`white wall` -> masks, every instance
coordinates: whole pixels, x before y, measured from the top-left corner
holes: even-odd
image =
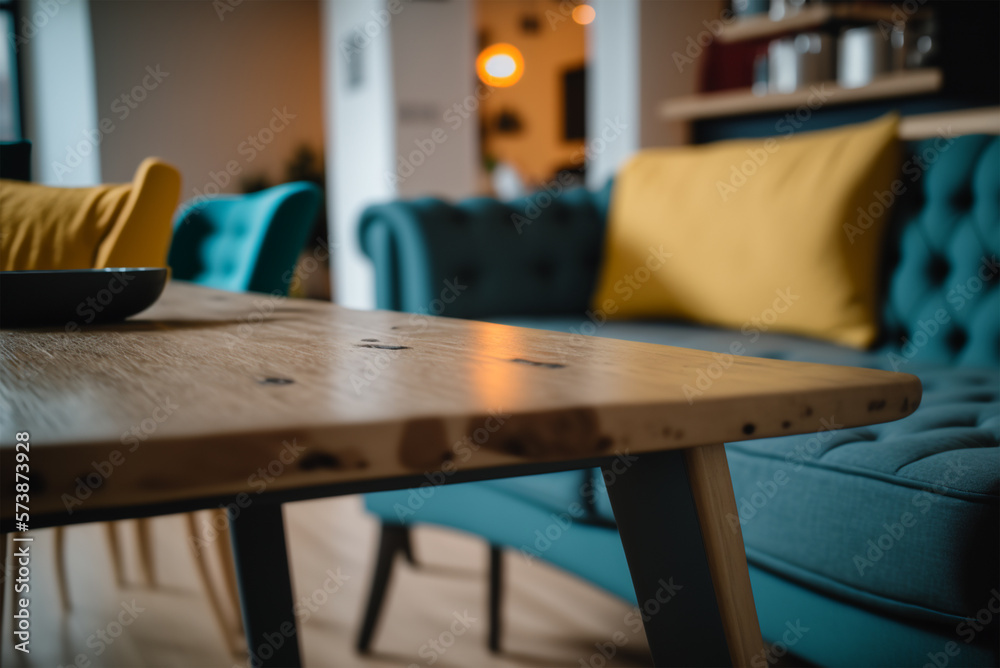
[[[336,302],[352,308],[374,307],[374,285],[371,264],[363,254],[357,240],[357,223],[365,206],[403,196],[436,195],[457,199],[475,193],[476,129],[472,118],[455,130],[443,119],[446,109],[472,92],[473,32],[471,3],[461,0],[438,2],[414,2],[410,0],[326,0],[323,5],[324,69],[328,138],[327,142],[330,237],[335,241],[333,287]],[[414,150],[421,153],[422,164],[399,168],[401,159],[411,164]],[[358,81],[351,83],[349,55],[355,59]],[[414,141],[434,143],[433,150],[419,151]],[[363,37],[354,43],[358,30]]]
[[[201,193],[240,192],[241,179],[263,176],[273,183],[284,179],[285,166],[300,144],[311,146],[318,155],[323,151],[319,1],[314,0],[214,3],[209,0],[151,0],[120,2],[90,1],[93,29],[97,111],[114,126],[101,145],[102,176],[109,181],[129,181],[141,160],[154,154],[177,166],[183,174],[182,201]],[[248,140],[254,135],[257,147]]]
[[[373,19],[372,12],[386,11],[382,0],[329,0],[323,4],[323,62],[327,116],[328,204],[329,236],[335,245],[332,276],[334,300],[351,308],[371,308],[374,304],[372,270],[357,241],[357,221],[364,207],[373,202],[391,199],[396,189],[383,177],[392,169],[394,150],[394,102],[391,77],[391,39],[386,26],[353,46],[354,29]],[[347,52],[355,59],[358,81],[351,83]]]
[[[702,63],[698,60],[679,68],[673,57],[674,52],[684,53],[689,37],[697,38],[706,28],[702,21],[718,19],[726,3],[721,0],[592,0],[598,17],[588,28],[589,81],[588,86],[588,143],[590,147],[587,178],[589,187],[601,187],[629,156],[641,148],[682,144],[688,141],[688,126],[683,123],[668,123],[659,117],[659,108],[665,99],[698,92]],[[614,134],[606,129],[619,118],[625,127],[617,137],[602,144],[598,139]]]
[[[592,188],[600,188],[640,146],[640,69],[638,40],[640,32],[640,0],[593,0],[597,18],[588,26],[587,145],[587,185]],[[622,132],[612,140],[599,140],[601,132],[610,123],[615,123]]]
[[[95,185],[101,182],[102,175],[99,154],[100,124],[96,103],[94,65],[89,6],[86,0],[68,0],[64,3],[31,0],[23,6],[23,13],[33,30],[18,25],[18,35],[28,41],[18,43],[24,58],[24,79],[25,106],[24,133],[33,143],[33,180],[44,184],[67,187]]]
[[[392,64],[396,106],[396,157],[412,163],[414,150],[425,154],[434,142],[433,150],[411,176],[398,183],[398,195],[404,197],[434,195],[449,199],[460,199],[474,194],[479,166],[478,131],[478,112],[472,111],[467,119],[450,108],[457,104],[466,104],[466,98],[474,92],[475,79],[474,68],[476,40],[474,18],[475,3],[464,0],[453,0],[445,2],[408,2],[392,24]],[[445,138],[440,144],[434,137]]]

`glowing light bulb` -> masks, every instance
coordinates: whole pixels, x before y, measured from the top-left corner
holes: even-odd
[[[478,76],[485,84],[495,87],[508,87],[514,85],[522,77],[524,69],[524,60],[520,51],[511,44],[499,43],[488,47],[479,54],[476,61],[476,68]]]
[[[585,4],[580,4],[572,10],[572,17],[575,22],[581,25],[587,25],[594,21],[596,17],[596,12],[592,6]]]

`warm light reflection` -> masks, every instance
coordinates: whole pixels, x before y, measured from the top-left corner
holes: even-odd
[[[587,25],[594,21],[596,17],[596,12],[592,6],[585,4],[581,4],[574,8],[572,12],[572,17],[575,22],[581,25]]]
[[[515,46],[505,43],[498,43],[488,47],[479,54],[476,61],[476,68],[478,76],[485,84],[495,87],[509,87],[518,82],[523,74],[524,68],[524,60],[522,54]]]

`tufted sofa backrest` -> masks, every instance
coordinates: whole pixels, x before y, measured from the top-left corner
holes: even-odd
[[[554,198],[546,190],[507,204],[483,197],[452,204],[431,198],[372,206],[363,214],[359,231],[362,248],[375,263],[377,306],[381,308],[466,318],[488,318],[519,315],[583,314],[595,284],[611,190],[611,183],[599,191],[573,190]],[[912,360],[996,367],[1000,353],[1000,268],[1000,141],[996,136],[970,135],[947,139],[932,139],[909,145],[899,177],[905,190],[896,203],[883,257],[883,321],[881,348],[901,371]]]
[[[611,188],[611,183],[595,193],[582,188],[554,193],[544,190],[517,200],[502,202],[489,198],[474,198],[454,204],[431,198],[372,206],[363,213],[359,231],[362,248],[375,264],[376,292],[378,308],[466,318],[485,318],[515,315],[581,314],[587,307],[596,280]]]
[[[883,310],[883,341],[899,371],[911,360],[995,367],[1000,361],[1000,165],[1000,140],[997,136],[971,135],[949,138],[940,137],[911,144],[899,177],[905,188],[895,215],[895,226],[888,236],[885,260],[889,278]]]

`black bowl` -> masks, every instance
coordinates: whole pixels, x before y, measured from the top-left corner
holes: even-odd
[[[89,325],[120,321],[145,309],[159,298],[168,279],[169,270],[165,268],[109,268],[103,269],[23,271],[0,271],[0,328],[59,326],[74,329]]]

